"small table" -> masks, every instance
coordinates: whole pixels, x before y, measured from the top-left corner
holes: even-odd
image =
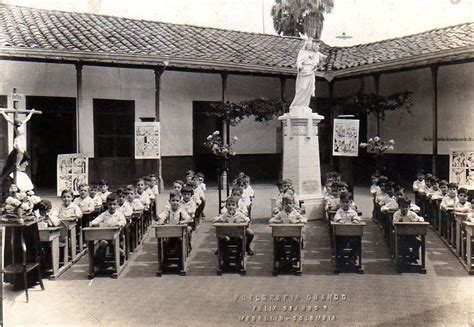
[[[425,238],[429,224],[428,222],[394,222],[395,236],[395,257],[397,272],[401,273],[401,258],[399,257],[400,247],[399,236],[421,236],[421,264],[419,269],[419,273],[426,274],[425,263],[425,249],[426,245],[425,242]]]
[[[157,238],[158,258],[158,267],[157,271],[156,276],[161,277],[163,270],[163,265],[165,258],[164,247],[163,243],[165,239],[170,238],[178,238],[181,244],[181,251],[179,254],[179,274],[183,277],[186,273],[187,254],[188,252],[188,224],[180,225],[162,225],[154,224],[150,226],[155,229],[155,233]]]
[[[23,285],[26,297],[26,302],[29,303],[28,286],[28,273],[35,269],[37,270],[37,276],[42,290],[45,289],[42,281],[41,264],[41,254],[38,231],[38,220],[31,220],[33,221],[28,221],[21,224],[17,223],[1,223],[0,228],[5,226],[5,234],[9,228],[11,235],[11,263],[4,267],[1,273],[8,274],[23,274]],[[28,262],[27,257],[28,250],[25,238],[25,230],[29,228],[34,229],[34,234],[35,234],[33,242],[34,243],[35,259],[33,262]],[[17,229],[20,237],[21,258],[21,262],[18,262],[17,258],[15,258],[15,254],[18,250],[16,247],[16,237]]]
[[[68,253],[67,242],[65,247],[63,247],[63,255],[64,259],[63,264],[60,268],[60,248],[59,243],[60,233],[61,227],[46,227],[42,228],[39,228],[39,237],[41,242],[50,244],[51,254],[51,274],[49,277],[50,280],[54,280],[67,270],[73,263],[68,261]]]
[[[215,227],[215,232],[218,242],[218,258],[217,275],[222,275],[223,269],[223,261],[222,263],[223,254],[219,245],[220,238],[226,237],[235,238],[239,238],[242,240],[242,244],[240,250],[238,248],[238,255],[240,255],[240,266],[239,272],[242,276],[246,274],[245,250],[246,244],[246,229],[248,225],[245,223],[238,224],[226,223],[216,223],[212,225]]]
[[[454,212],[455,220],[455,242],[456,252],[462,259],[464,256],[464,249],[463,238],[465,234],[465,229],[463,223],[466,219],[468,215],[468,213],[466,213]]]
[[[358,265],[356,265],[356,272],[362,274],[364,273],[362,262],[362,242],[363,230],[366,225],[364,222],[356,223],[345,223],[331,222],[331,226],[333,231],[332,233],[333,237],[333,242],[335,249],[335,273],[341,272],[341,267],[339,265],[337,258],[337,253],[336,249],[337,243],[336,244],[337,237],[344,236],[350,236],[358,238],[359,245],[359,249],[357,254],[358,258]]]
[[[463,224],[465,226],[466,234],[466,250],[467,260],[466,258],[467,267],[469,275],[473,275],[474,274],[474,270],[472,258],[473,253],[472,250],[474,239],[474,223],[466,221],[464,221]]]
[[[126,259],[123,265],[120,265],[120,239],[121,227],[88,227],[84,228],[85,238],[88,247],[89,257],[89,271],[88,278],[92,280],[95,276],[94,261],[94,257],[95,253],[94,248],[95,242],[98,241],[104,240],[113,242],[114,252],[114,264],[115,270],[111,277],[117,279],[125,267],[127,263]]]
[[[273,275],[276,276],[280,271],[281,265],[280,259],[282,254],[279,250],[279,242],[280,238],[296,238],[298,241],[297,248],[298,246],[297,255],[297,264],[295,274],[301,277],[302,273],[302,230],[305,225],[303,224],[269,224],[272,230],[273,244]]]

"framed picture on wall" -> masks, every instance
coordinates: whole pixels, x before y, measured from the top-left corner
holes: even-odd
[[[474,149],[450,149],[449,181],[458,184],[459,187],[464,187],[473,191],[474,187]]]
[[[160,159],[160,135],[160,122],[135,122],[135,159]]]
[[[333,156],[358,156],[359,142],[359,120],[355,119],[334,119],[333,136]]]

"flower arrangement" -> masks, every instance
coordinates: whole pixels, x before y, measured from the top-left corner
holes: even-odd
[[[386,151],[390,151],[394,149],[394,147],[395,141],[391,139],[387,142],[381,140],[379,136],[375,136],[374,138],[370,138],[367,143],[360,143],[359,147],[364,148],[366,148],[368,153],[374,153],[378,156],[382,156]]]
[[[223,140],[220,135],[220,131],[216,131],[207,137],[207,141],[203,144],[212,151],[214,155],[221,159],[228,159],[236,154],[232,147],[239,139],[235,136],[230,139],[228,144],[224,144]]]
[[[34,206],[42,200],[39,196],[35,195],[34,191],[20,192],[18,188],[15,184],[12,184],[9,189],[9,194],[4,203],[1,209],[3,221],[10,221],[21,222],[25,220],[29,220],[34,219],[33,210]]]

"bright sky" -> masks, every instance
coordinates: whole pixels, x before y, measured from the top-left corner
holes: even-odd
[[[431,29],[470,21],[474,21],[474,0],[334,0],[335,4],[333,12],[327,15],[323,31],[322,40],[331,45],[350,45],[371,42],[425,31]],[[271,34],[275,33],[270,12],[274,0],[121,0],[0,0],[1,3],[49,9],[84,12],[88,12],[133,18],[213,27]],[[354,37],[347,40],[342,40],[335,37],[343,32]]]

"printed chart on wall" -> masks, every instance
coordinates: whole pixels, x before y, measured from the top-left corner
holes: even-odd
[[[160,122],[135,122],[135,159],[160,159]]]
[[[449,178],[450,182],[458,183],[459,187],[464,187],[468,189],[474,189],[474,149],[450,149],[450,173]]]
[[[60,196],[62,191],[66,189],[71,189],[75,195],[79,194],[78,191],[78,186],[84,183],[88,183],[88,158],[81,154],[64,154],[58,155],[57,164],[57,195]]]
[[[359,120],[353,119],[334,119],[333,138],[333,156],[358,156],[359,142]]]

